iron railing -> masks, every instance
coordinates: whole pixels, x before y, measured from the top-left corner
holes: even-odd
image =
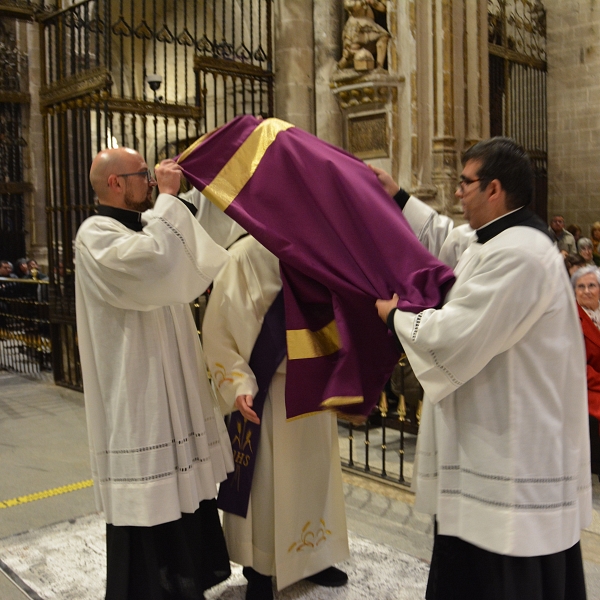
[[[490,95],[490,135],[495,136],[507,136],[514,139],[526,149],[532,161],[535,176],[533,201],[531,207],[543,220],[547,221],[548,175],[547,87],[546,36],[546,11],[541,0],[488,0],[489,91]]]
[[[31,190],[31,184],[25,180],[24,151],[27,145],[24,132],[23,117],[23,107],[27,107],[30,101],[28,90],[28,71],[27,56],[17,48],[14,31],[0,19],[0,259],[12,260],[25,255],[25,202],[26,196]]]
[[[410,485],[423,396],[422,388],[418,385],[412,386],[410,391],[404,382],[412,372],[404,354],[399,362],[393,377],[397,386],[389,383],[382,393],[380,402],[364,425],[357,426],[343,419],[338,419],[338,429],[340,436],[340,452],[343,469],[406,486]],[[345,436],[348,444],[341,442]]]
[[[48,306],[48,280],[0,278],[0,369],[30,375],[39,376],[45,371],[52,369],[49,313]]]

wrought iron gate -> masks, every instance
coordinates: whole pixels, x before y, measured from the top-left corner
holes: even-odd
[[[23,136],[23,120],[22,107],[28,105],[30,101],[27,83],[27,58],[17,48],[9,26],[0,19],[0,63],[2,67],[0,75],[0,259],[7,259],[13,261],[25,255],[25,194],[30,191],[30,185],[25,181],[23,153],[26,142]]]
[[[547,218],[548,177],[546,77],[547,73],[546,54],[546,12],[540,0],[488,0],[490,123],[491,136],[500,135],[512,137],[525,148],[532,160],[535,172],[534,196],[532,209],[546,222]]]
[[[89,166],[95,154],[106,147],[125,146],[136,148],[151,165],[168,156],[173,156],[198,137],[239,114],[250,113],[271,116],[273,111],[273,82],[271,36],[271,0],[141,0],[134,2],[119,0],[83,0],[37,17],[43,26],[43,86],[41,98],[47,144],[48,234],[51,277],[50,306],[55,382],[66,386],[81,388],[75,329],[73,239],[80,224],[93,211],[94,197],[88,179]]]

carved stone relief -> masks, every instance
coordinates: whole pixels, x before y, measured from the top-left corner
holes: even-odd
[[[348,18],[344,27],[342,39],[342,56],[338,64],[339,69],[354,71],[358,74],[376,69],[383,70],[386,63],[388,43],[390,39],[390,34],[385,25],[386,16],[386,4],[377,0],[344,0],[344,7],[348,14]]]

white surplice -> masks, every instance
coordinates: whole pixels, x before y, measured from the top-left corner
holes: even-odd
[[[247,517],[243,518],[228,513],[224,513],[224,530],[231,559],[239,564],[252,567],[264,575],[275,575],[280,589],[348,558],[349,553],[338,442],[336,416],[329,411],[286,422],[285,411],[285,359],[274,376],[266,399],[262,418],[261,435]],[[231,409],[238,394],[257,394],[256,381],[248,362],[266,313],[282,287],[278,259],[248,235],[230,247],[232,259],[215,280],[203,324],[204,349],[213,379],[224,401]]]
[[[98,509],[104,511],[106,521],[114,525],[151,526],[180,519],[182,512],[193,513],[201,501],[215,497],[217,485],[233,467],[231,448],[219,409],[210,386],[195,324],[188,304],[204,291],[228,259],[228,253],[213,242],[184,205],[171,195],[160,194],[153,209],[142,214],[143,231],[135,232],[114,218],[99,215],[88,218],[81,226],[76,237],[76,297],[77,323],[93,478]]]
[[[215,242],[224,248],[227,248],[241,236],[246,233],[244,229],[230,217],[209,200],[196,188],[192,188],[191,190],[180,195],[180,197],[193,205],[197,210],[195,217]]]
[[[580,539],[580,529],[591,521],[591,494],[585,353],[572,291],[561,256],[546,234],[530,226],[510,226],[482,245],[467,226],[452,231],[452,223],[412,196],[404,208],[405,216],[423,243],[437,255],[456,258],[456,281],[440,310],[428,309],[417,315],[396,310],[393,324],[425,393],[415,469],[416,509],[436,515],[440,534],[456,536],[490,552],[514,556],[533,556],[555,553],[571,547]]]

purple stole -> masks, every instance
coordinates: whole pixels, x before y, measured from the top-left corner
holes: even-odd
[[[386,194],[375,175],[361,160],[279,119],[259,120],[251,116],[241,116],[200,139],[178,158],[186,178],[208,198],[243,227],[280,260],[284,291],[287,353],[286,408],[288,419],[329,408],[359,420],[370,414],[400,354],[385,324],[379,318],[374,306],[376,298],[391,298],[393,291],[399,294],[398,308],[416,313],[441,304],[454,279],[452,270],[432,256],[417,239],[395,202]]]
[[[218,508],[245,518],[247,513],[253,475],[260,437],[261,426],[248,421],[236,410],[231,414],[228,429],[232,447],[235,465],[234,471],[228,474],[227,480],[220,485],[217,503]],[[286,355],[285,322],[283,291],[280,291],[264,318],[263,324],[252,351],[249,361],[249,365],[256,378],[258,391],[253,400],[253,409],[261,420],[266,397],[273,376]]]

